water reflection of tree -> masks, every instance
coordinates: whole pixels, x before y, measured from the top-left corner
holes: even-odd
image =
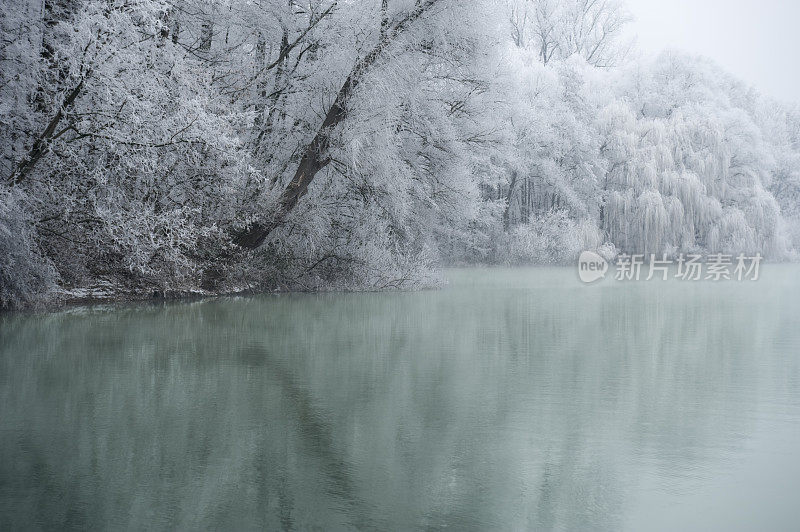
[[[770,381],[759,356],[774,359],[772,339],[788,333],[781,317],[797,312],[788,298],[777,304],[769,291],[745,293],[702,285],[614,287],[565,290],[557,273],[555,277],[522,289],[506,290],[493,286],[425,293],[269,297],[4,319],[0,347],[3,433],[0,477],[17,481],[2,496],[6,520],[42,514],[45,527],[72,522],[79,526],[263,526],[271,528],[305,528],[335,524],[357,528],[453,526],[459,528],[619,528],[640,469],[651,466],[690,476],[698,464],[710,464],[720,446],[736,446],[752,428],[745,408],[755,408]]]

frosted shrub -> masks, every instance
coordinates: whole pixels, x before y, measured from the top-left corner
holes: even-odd
[[[55,290],[56,274],[49,260],[41,255],[30,229],[30,222],[25,216],[14,194],[5,187],[0,186],[0,309],[9,309],[34,305],[42,302]]]
[[[783,235],[782,248],[784,251],[784,256],[789,259],[795,261],[800,260],[800,255],[797,251],[800,247],[800,217],[786,219],[783,229]]]
[[[506,246],[508,250],[505,262],[511,264],[565,264],[573,262],[581,252],[588,249],[597,250],[603,246],[602,238],[599,231],[588,221],[574,221],[565,210],[549,212],[527,224],[517,226],[508,234]],[[611,249],[606,245],[603,252],[612,253]]]
[[[265,253],[260,253],[259,257],[263,262],[253,277],[262,281],[257,285],[267,288],[312,290],[371,290],[414,289],[435,286],[440,281],[435,272],[435,254],[429,247],[407,237],[412,228],[406,227],[402,229],[385,218],[385,214],[377,204],[362,205],[354,203],[347,208],[355,215],[332,224],[332,215],[319,209],[313,218],[315,223],[286,227]],[[403,220],[394,220],[396,225]]]

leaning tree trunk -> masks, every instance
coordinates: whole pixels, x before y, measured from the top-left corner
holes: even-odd
[[[355,64],[338,93],[315,137],[307,146],[293,178],[283,191],[279,201],[277,210],[269,221],[259,221],[234,234],[233,242],[242,248],[255,249],[261,246],[273,230],[284,223],[301,198],[307,191],[308,187],[318,173],[330,163],[329,150],[331,133],[347,116],[346,103],[363,77],[365,73],[377,60],[389,45],[414,22],[442,0],[418,0],[414,9],[394,24],[388,24],[385,14],[388,1],[382,3],[384,13],[381,22],[381,30],[378,44],[363,58]]]
[[[45,129],[35,140],[31,148],[26,155],[18,164],[12,173],[7,179],[9,185],[16,186],[23,182],[39,161],[47,152],[49,148],[49,144],[57,134],[56,130],[66,111],[70,108],[81,93],[84,81],[82,79],[66,96],[64,100],[59,107],[55,114],[48,123]]]
[[[267,237],[275,228],[284,223],[285,219],[297,204],[318,172],[325,168],[330,161],[327,154],[330,143],[330,130],[343,121],[346,116],[344,104],[354,88],[354,81],[352,73],[339,92],[333,105],[327,114],[316,136],[306,149],[293,179],[285,189],[281,196],[276,216],[269,222],[257,222],[235,235],[234,241],[238,246],[250,249],[255,249],[261,246]]]

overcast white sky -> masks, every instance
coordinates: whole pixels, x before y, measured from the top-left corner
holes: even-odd
[[[667,48],[678,49],[710,57],[740,78],[757,86],[762,93],[786,100],[800,103],[800,0],[627,0],[627,4],[635,19],[630,30],[637,35],[639,48],[646,53],[654,53]]]

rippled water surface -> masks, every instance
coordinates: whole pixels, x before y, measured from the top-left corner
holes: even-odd
[[[188,303],[71,310],[53,314],[0,315],[0,529],[44,528],[418,529],[781,530],[800,530],[800,267],[766,265],[757,282],[604,282],[596,286],[581,286],[573,269],[457,270],[448,272],[449,286],[439,291],[368,294],[270,295]]]

